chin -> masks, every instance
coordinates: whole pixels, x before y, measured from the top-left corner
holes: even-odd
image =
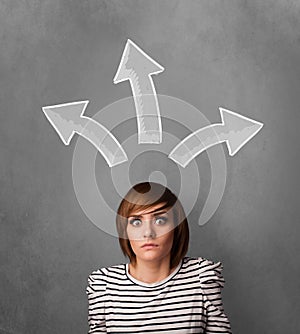
[[[150,250],[148,253],[144,254],[141,256],[136,256],[139,258],[144,261],[157,261],[162,259],[168,256],[170,254],[156,254],[152,253],[151,255],[150,251],[151,252]]]

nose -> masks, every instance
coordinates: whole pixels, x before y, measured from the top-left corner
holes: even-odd
[[[144,229],[143,233],[145,238],[155,238],[156,234],[151,220],[147,220],[149,221],[146,221],[144,225]]]

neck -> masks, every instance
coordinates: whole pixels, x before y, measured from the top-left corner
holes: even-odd
[[[129,265],[129,271],[130,275],[139,280],[146,283],[153,283],[161,281],[167,277],[173,272],[175,268],[170,269],[170,259],[171,258],[167,257],[160,260],[154,262],[152,261],[143,261],[137,258],[134,266],[131,262]]]

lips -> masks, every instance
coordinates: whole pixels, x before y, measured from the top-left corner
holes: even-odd
[[[151,243],[147,243],[143,245],[142,248],[154,248],[158,246],[157,244]]]

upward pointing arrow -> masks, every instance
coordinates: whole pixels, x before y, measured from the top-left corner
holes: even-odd
[[[129,39],[128,39],[116,74],[113,80],[115,84],[126,80],[130,80],[130,83],[135,104],[137,118],[138,132],[138,144],[145,143],[158,144],[162,142],[162,128],[158,102],[155,87],[151,75],[160,73],[165,69],[151,58],[134,43]]]
[[[263,126],[263,124],[251,119],[223,108],[219,108],[220,114],[221,112],[222,123],[210,125],[200,129],[194,132],[185,138],[173,149],[168,157],[185,168],[191,160],[210,147],[219,143],[226,142],[229,151],[229,155],[232,156],[236,154],[248,141],[258,133]]]
[[[89,141],[100,151],[110,167],[112,167],[128,160],[127,156],[121,145],[111,132],[108,131],[104,126],[90,118],[83,115],[89,101],[79,101],[81,102],[76,102],[44,107],[42,108],[45,115],[60,137],[65,145],[69,145],[70,142],[75,133],[77,133],[85,138]]]

